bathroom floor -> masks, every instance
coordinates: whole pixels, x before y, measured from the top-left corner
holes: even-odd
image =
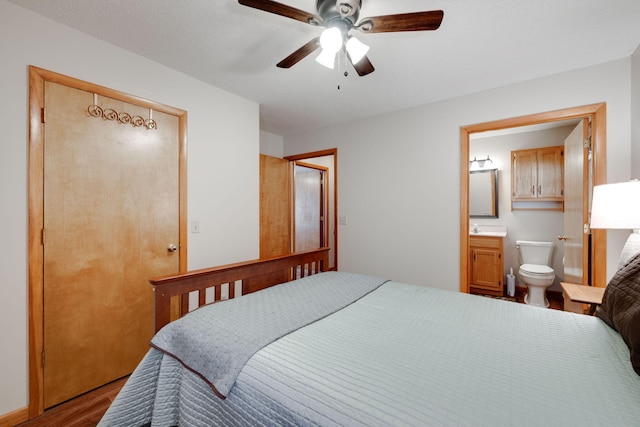
[[[546,296],[550,304],[549,309],[564,310],[564,301],[562,293],[558,291],[551,291],[547,290]],[[527,290],[526,287],[517,287],[515,296],[518,303],[524,303],[524,296]]]
[[[550,309],[563,310],[563,305],[564,305],[562,293],[557,291],[547,291],[546,294],[548,300],[550,304]],[[524,297],[527,291],[527,287],[517,287],[514,297],[505,296],[499,297],[488,295],[483,295],[483,296],[502,299],[503,300],[511,301],[519,303],[524,303]]]

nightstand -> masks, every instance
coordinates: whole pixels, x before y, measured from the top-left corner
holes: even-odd
[[[589,304],[588,314],[593,315],[598,305],[602,304],[602,299],[604,294],[605,288],[602,288],[577,284],[561,282],[561,286],[563,290],[564,300],[564,311],[570,311],[579,313],[583,313],[582,304]]]

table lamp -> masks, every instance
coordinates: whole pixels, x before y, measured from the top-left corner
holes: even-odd
[[[624,246],[618,262],[618,268],[625,264],[629,258],[640,251],[640,181],[632,179],[632,181],[610,184],[598,185],[594,187],[592,203],[590,229],[629,229],[633,230]]]

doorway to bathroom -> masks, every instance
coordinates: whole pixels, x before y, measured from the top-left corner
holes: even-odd
[[[475,155],[490,156],[495,161],[502,162],[498,169],[504,172],[499,180],[502,196],[501,220],[488,220],[496,222],[511,221],[514,231],[529,221],[534,221],[548,233],[547,239],[552,239],[564,257],[557,257],[554,270],[564,271],[564,280],[604,287],[606,274],[605,263],[593,262],[598,258],[603,259],[606,255],[606,233],[601,230],[588,231],[588,211],[592,186],[606,182],[605,140],[606,134],[605,104],[603,103],[461,127],[461,236],[460,247],[461,279],[460,290],[469,293],[470,274],[469,239],[470,224],[469,209],[469,181],[470,161]],[[565,162],[570,159],[572,163],[567,165],[563,183],[564,201],[560,208],[547,210],[531,209],[517,210],[517,215],[511,215],[515,211],[511,205],[510,152],[523,147],[508,145],[514,141],[523,141],[529,139],[542,139],[537,142],[542,147],[547,141],[550,134],[563,135],[557,145],[562,145]],[[509,267],[517,267],[517,255],[509,240],[516,238],[534,239],[522,232],[505,241],[504,273],[509,273]],[[487,137],[503,142],[496,153],[479,153],[478,149],[486,151],[488,145],[475,142]],[[524,137],[527,132],[532,138]]]

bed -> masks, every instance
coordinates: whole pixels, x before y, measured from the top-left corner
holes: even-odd
[[[343,272],[326,272],[327,252],[323,250],[231,265],[153,280],[156,300],[156,330],[150,349],[102,419],[99,426],[553,426],[581,425],[640,426],[640,377],[632,365],[628,340],[599,317],[538,308],[505,301]],[[208,303],[204,289],[213,286],[216,304]],[[243,288],[243,297],[235,298],[234,284]]]

